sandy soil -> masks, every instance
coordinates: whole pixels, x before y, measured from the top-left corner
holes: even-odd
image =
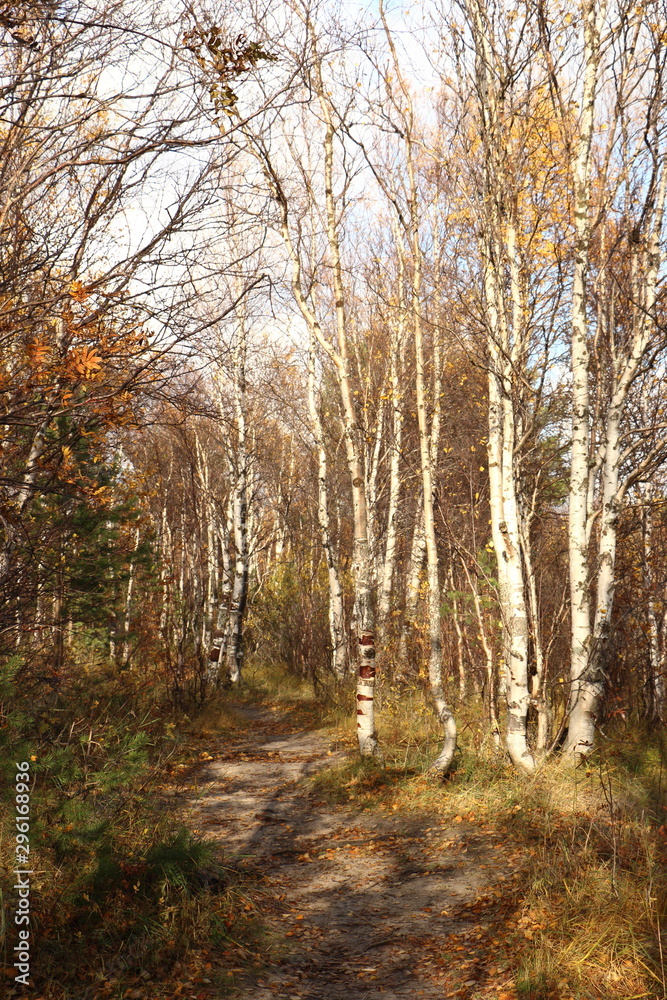
[[[239,995],[256,1000],[283,997],[307,1000],[391,1000],[395,998],[492,997],[508,1000],[515,996],[510,971],[493,965],[493,937],[503,916],[496,911],[499,898],[506,900],[521,873],[489,832],[466,821],[447,825],[436,817],[363,812],[329,806],[316,798],[308,780],[311,775],[343,757],[319,732],[289,732],[289,723],[267,710],[238,706],[249,722],[242,744],[224,749],[201,772],[199,797],[191,803],[190,824],[223,844],[228,863],[252,868],[263,875],[266,888],[266,912],[260,914],[281,946],[282,959],[273,969],[245,982]]]

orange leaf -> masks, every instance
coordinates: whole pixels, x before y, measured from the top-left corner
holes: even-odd
[[[51,346],[45,343],[35,342],[28,346],[28,353],[31,362],[36,365],[42,365],[51,351]]]
[[[77,372],[85,377],[89,377],[97,373],[102,368],[102,360],[93,348],[84,347],[76,351],[72,352],[71,360],[74,368]]]
[[[69,291],[70,296],[76,301],[83,302],[89,296],[90,292],[80,281],[75,281],[70,284]]]

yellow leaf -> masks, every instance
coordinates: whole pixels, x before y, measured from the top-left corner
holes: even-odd
[[[80,281],[75,281],[70,283],[69,290],[69,294],[75,301],[82,302],[89,296],[90,292]]]

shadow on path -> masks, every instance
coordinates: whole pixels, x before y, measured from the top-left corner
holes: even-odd
[[[316,732],[275,733],[275,716],[259,709],[242,708],[249,722],[247,742],[208,765],[202,776],[206,788],[191,809],[193,824],[224,846],[228,862],[262,874],[267,891],[267,911],[261,915],[281,945],[281,964],[244,984],[240,995],[258,1000],[286,996],[303,1000],[387,1000],[411,997],[444,998],[452,960],[457,963],[457,979],[465,991],[449,994],[464,997],[498,996],[496,979],[489,994],[483,990],[488,954],[476,951],[476,941],[486,931],[475,900],[496,879],[498,860],[483,833],[467,824],[449,825],[432,816],[387,816],[328,806],[314,798],[306,778],[345,757]]]

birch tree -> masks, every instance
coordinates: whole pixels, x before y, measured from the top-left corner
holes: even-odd
[[[441,396],[440,388],[441,356],[440,330],[436,330],[434,357],[434,378],[431,426],[428,422],[422,312],[422,283],[423,261],[420,226],[421,217],[415,159],[415,114],[410,92],[403,77],[397,53],[381,1],[380,11],[392,59],[393,71],[398,81],[397,93],[388,88],[388,98],[404,139],[405,168],[407,173],[406,210],[405,219],[399,210],[394,226],[398,257],[406,260],[406,240],[410,247],[411,284],[410,293],[410,316],[413,328],[415,355],[415,386],[422,487],[422,498],[428,581],[429,680],[438,718],[444,729],[444,748],[431,767],[443,774],[450,769],[456,749],[456,723],[444,694],[443,679],[441,604],[438,549],[435,530],[434,501],[435,486],[433,472],[439,444]],[[388,190],[392,207],[397,207],[396,193]],[[405,233],[401,232],[400,225],[405,225]]]
[[[508,712],[507,745],[513,763],[529,771],[535,766],[527,741],[527,719],[530,700],[528,628],[517,481],[518,414],[516,408],[517,379],[525,366],[530,332],[526,322],[525,285],[518,243],[518,205],[509,172],[506,131],[511,122],[510,91],[503,81],[511,79],[517,68],[506,65],[499,38],[499,9],[473,0],[467,0],[464,9],[473,49],[472,85],[477,107],[481,145],[481,237],[479,242],[484,296],[484,323],[486,330],[489,406],[488,459],[492,537],[496,555],[501,613],[503,621]],[[465,75],[465,61],[459,61]]]
[[[657,433],[646,448],[648,429],[632,430],[627,424],[628,403],[666,347],[656,316],[665,204],[664,53],[658,39],[662,15],[655,4],[637,6],[585,2],[581,9],[580,50],[582,87],[578,96],[578,116],[573,121],[568,107],[569,79],[553,43],[544,6],[540,6],[540,27],[555,105],[560,118],[572,168],[573,244],[571,311],[572,431],[569,509],[570,592],[572,627],[569,721],[566,751],[575,756],[587,755],[595,744],[595,728],[605,688],[613,609],[618,518],[629,488],[647,476],[664,451],[665,439]],[[607,114],[599,98],[607,87],[613,95],[613,113]]]
[[[329,488],[327,460],[323,429],[319,411],[319,400],[317,390],[316,339],[311,329],[310,336],[308,362],[308,406],[317,458],[317,500],[318,518],[323,549],[327,566],[329,626],[332,649],[332,670],[340,682],[344,679],[347,671],[348,657],[342,589],[338,564],[331,534],[329,510]]]
[[[247,439],[246,416],[246,381],[247,339],[246,318],[242,315],[238,321],[234,339],[232,386],[236,444],[230,456],[230,465],[234,471],[234,484],[231,503],[232,511],[234,565],[228,617],[227,674],[231,684],[240,684],[243,659],[243,624],[248,592],[249,564],[248,523],[250,454]]]
[[[331,312],[322,311],[313,300],[305,277],[301,234],[281,161],[283,155],[270,148],[268,136],[249,133],[248,138],[263,169],[277,209],[277,222],[291,272],[291,288],[294,300],[307,329],[333,367],[339,389],[343,439],[352,496],[354,616],[358,655],[357,698],[358,737],[361,756],[376,756],[379,751],[374,719],[374,700],[376,669],[375,628],[373,598],[373,572],[369,536],[369,513],[363,439],[354,400],[350,359],[349,312],[343,272],[343,247],[341,237],[341,210],[345,200],[337,193],[335,172],[336,146],[339,138],[333,104],[324,77],[326,58],[318,49],[319,41],[316,30],[306,9],[294,7],[294,15],[300,21],[305,40],[305,49],[300,55],[301,84],[315,93],[318,121],[308,115],[309,127],[318,137],[319,151],[318,160],[312,172],[293,143],[290,149],[293,164],[305,183],[298,196],[307,200],[316,199],[322,219],[327,277],[319,277],[332,299]],[[348,182],[343,173],[343,197]],[[333,337],[326,335],[330,323]]]
[[[406,314],[404,261],[402,255],[398,255],[395,294],[388,296],[390,302],[395,297],[395,306],[388,317],[390,342],[389,375],[387,392],[391,406],[391,427],[389,443],[390,457],[389,490],[386,523],[384,557],[380,568],[377,611],[379,640],[382,644],[387,634],[388,620],[391,608],[392,588],[396,565],[399,504],[401,489],[401,454],[404,424],[402,377],[403,371],[402,356],[406,343]]]
[[[666,706],[667,666],[667,585],[664,573],[655,574],[656,555],[655,550],[655,523],[656,515],[661,513],[664,502],[657,489],[654,487],[643,491],[641,510],[641,536],[642,548],[641,557],[642,575],[646,604],[646,614],[648,629],[648,671],[647,682],[651,716],[660,721],[664,721]]]

